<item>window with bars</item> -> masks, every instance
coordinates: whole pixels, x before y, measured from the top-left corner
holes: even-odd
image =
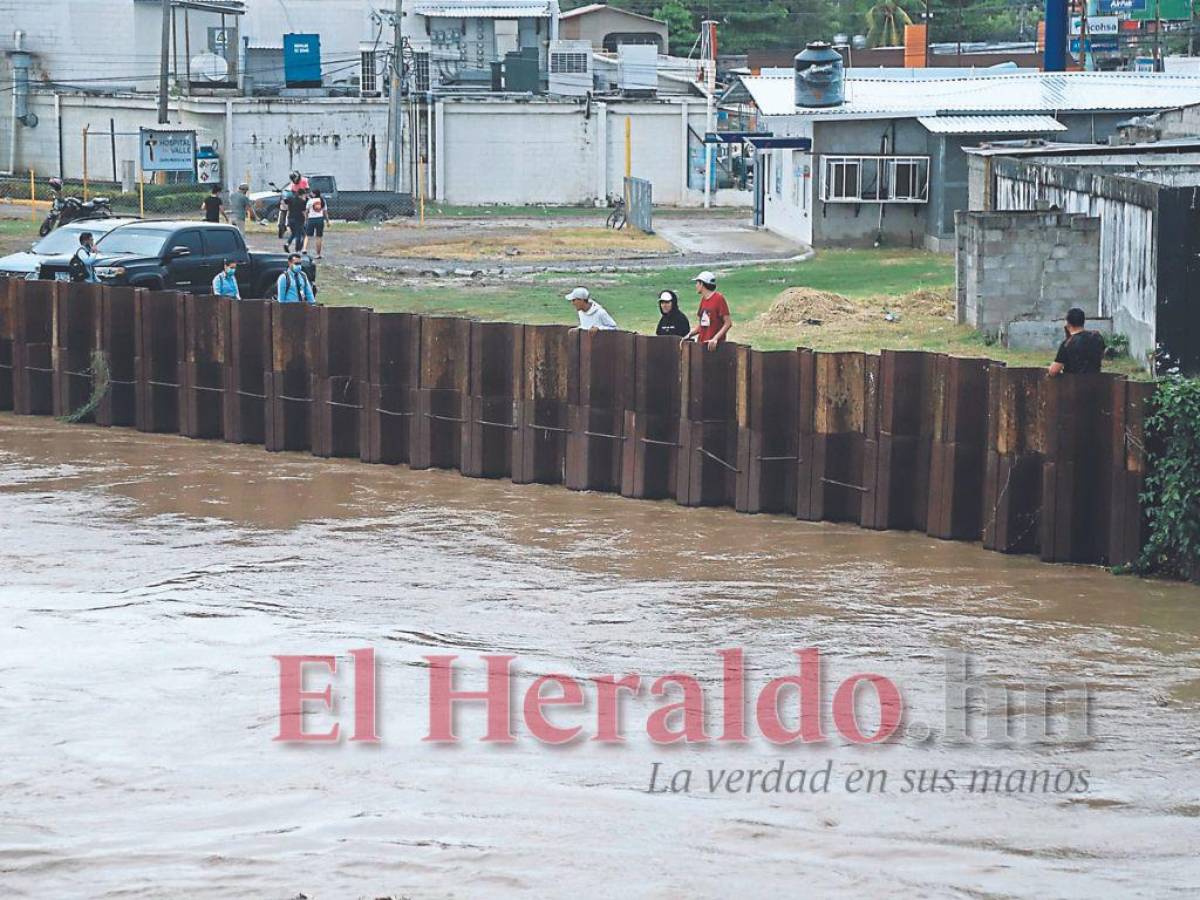
[[[892,203],[926,203],[928,198],[929,158],[913,156],[825,156],[821,197],[826,202],[858,203],[869,202]]]
[[[379,84],[377,62],[377,53],[372,50],[363,50],[361,54],[360,89],[360,93],[364,95],[376,95],[379,91]]]
[[[413,56],[413,81],[416,92],[428,92],[430,88],[430,51],[414,51]]]

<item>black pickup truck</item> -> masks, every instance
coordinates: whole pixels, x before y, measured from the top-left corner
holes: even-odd
[[[237,260],[237,276],[242,298],[274,298],[277,280],[287,266],[287,254],[250,252],[239,230],[232,225],[187,221],[139,221],[112,230],[97,242],[96,276],[102,284],[141,287],[157,290],[174,289],[200,294],[211,292],[213,278],[221,271],[225,260]],[[67,262],[57,261],[41,266],[39,277],[52,280],[67,280]],[[315,264],[305,256],[304,270],[314,284],[316,280]]]
[[[320,191],[332,220],[361,221],[376,224],[388,219],[415,215],[414,200],[412,194],[378,190],[340,191],[333,175],[308,175],[309,190]],[[272,182],[272,190],[251,195],[255,214],[261,221],[274,222],[278,213],[281,196],[280,189]]]

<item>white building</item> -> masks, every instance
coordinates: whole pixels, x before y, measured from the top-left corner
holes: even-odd
[[[618,61],[610,73],[605,58],[591,60],[602,90],[589,96],[565,97],[490,93],[491,64],[508,52],[524,50],[544,55],[557,28],[558,0],[406,0],[403,30],[415,52],[419,81],[421,40],[427,41],[427,83],[406,107],[406,185],[418,183],[407,162],[415,155],[427,157],[427,195],[455,204],[598,204],[623,191],[625,119],[631,123],[633,175],[653,181],[656,203],[686,205],[703,202],[703,180],[696,171],[698,141],[706,129],[706,102],[687,72],[659,56],[657,85],[636,98],[621,96]],[[379,68],[390,47],[392,20],[371,0],[174,0],[179,59],[190,60],[216,46],[239,47],[232,83],[188,81],[185,62],[168,104],[170,124],[196,130],[199,145],[213,147],[220,159],[224,184],[279,182],[291,170],[334,175],[344,190],[383,188],[388,184],[390,137],[387,86]],[[25,115],[0,115],[0,170],[114,181],[139,158],[139,129],[157,124],[158,52],[162,20],[159,0],[115,0],[90,20],[91,0],[46,0],[35,17],[26,2],[0,0],[33,60]],[[281,77],[283,36],[292,33],[319,33],[325,89],[285,88]],[[716,191],[715,203],[749,205],[747,192]],[[13,49],[16,34],[0,35],[0,49]],[[0,58],[11,81],[12,66],[7,53]]]
[[[1200,102],[1200,77],[1128,73],[997,73],[986,70],[947,76],[931,70],[882,70],[869,76],[855,72],[845,83],[845,103],[827,108],[797,107],[795,81],[790,73],[740,78],[759,113],[760,128],[775,135],[808,139],[812,147],[765,150],[760,156],[757,206],[762,225],[801,244],[822,246],[886,244],[951,249],[955,211],[967,208],[967,160],[962,148],[1000,141],[1052,137],[1056,142],[1095,143],[1107,139],[1129,116]]]

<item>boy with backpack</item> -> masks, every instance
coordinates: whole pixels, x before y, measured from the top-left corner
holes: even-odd
[[[95,274],[95,265],[97,257],[94,247],[94,239],[91,232],[83,232],[79,238],[80,246],[68,263],[68,275],[71,282],[82,283],[96,283],[98,280]]]

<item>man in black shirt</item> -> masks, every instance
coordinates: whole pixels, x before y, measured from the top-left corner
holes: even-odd
[[[218,185],[213,185],[209,196],[204,199],[201,207],[205,215],[205,221],[212,223],[218,223],[223,216],[227,217],[224,210],[221,194],[221,187]]]
[[[668,335],[666,336],[686,337],[690,332],[691,327],[688,318],[679,310],[677,293],[670,290],[663,290],[659,296],[659,305],[661,316],[656,332],[659,336]]]
[[[290,196],[285,196],[284,204],[286,209],[288,232],[287,239],[284,244],[285,251],[291,250],[293,242],[295,252],[301,251],[305,234],[305,216],[308,199],[307,191],[303,189],[297,189],[290,192]]]
[[[1106,347],[1104,339],[1098,332],[1085,330],[1084,326],[1086,319],[1082,309],[1072,308],[1067,314],[1065,327],[1066,338],[1060,345],[1055,360],[1048,368],[1049,376],[1057,376],[1061,374],[1093,374],[1101,372],[1101,363]]]

